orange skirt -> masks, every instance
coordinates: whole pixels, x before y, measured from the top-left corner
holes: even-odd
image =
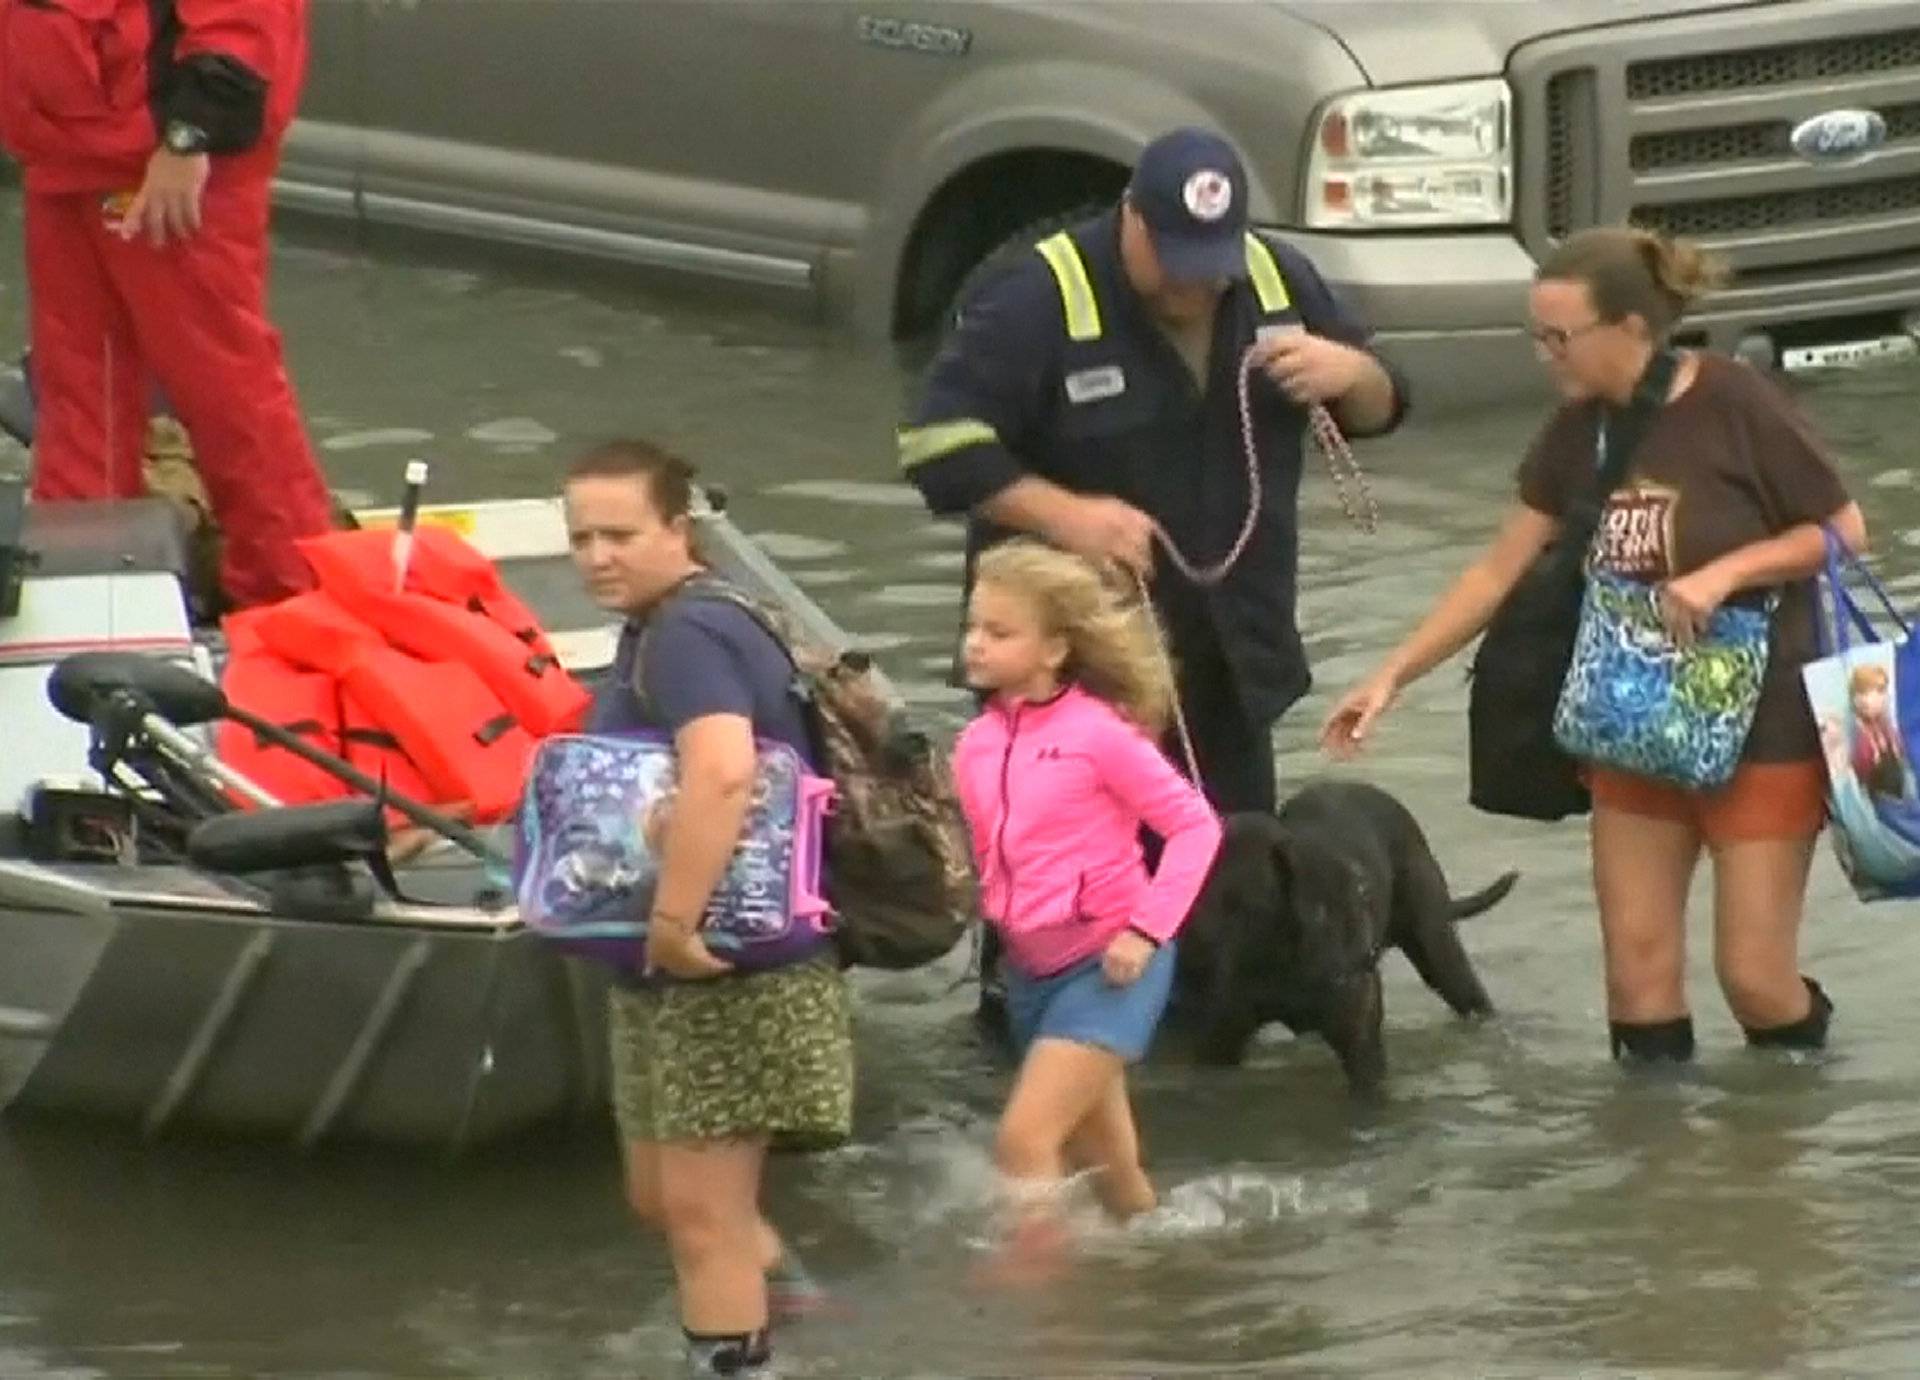
[[[1809,838],[1819,833],[1827,819],[1827,781],[1824,766],[1817,758],[1802,761],[1742,764],[1727,785],[1712,791],[1698,791],[1654,779],[1598,766],[1588,766],[1586,774],[1595,807],[1690,824],[1708,844]]]

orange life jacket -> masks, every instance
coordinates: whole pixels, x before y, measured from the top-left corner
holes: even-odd
[[[340,694],[333,676],[292,666],[264,643],[258,632],[258,617],[269,609],[238,612],[225,622],[230,649],[221,684],[230,701],[293,733],[320,750],[340,756],[343,747]],[[221,720],[215,731],[216,755],[284,803],[302,803],[337,798],[348,794],[348,788],[339,779],[231,720]]]
[[[403,595],[414,607],[383,610],[390,617],[434,618],[433,609],[457,614],[466,627],[444,621],[435,637],[407,639],[415,646],[438,642],[448,655],[417,656],[325,587],[229,619],[228,695],[236,704],[280,721],[274,706],[284,701],[319,712],[312,678],[319,677],[333,694],[331,717],[323,717],[323,745],[395,791],[432,805],[470,804],[475,823],[507,819],[517,806],[538,734],[529,732],[470,658],[496,651],[503,636],[518,649],[549,645],[536,624],[530,637],[508,635],[496,623],[429,596]],[[359,590],[363,608],[381,602],[369,579],[349,578],[355,553],[322,547],[315,565],[333,570],[336,582]],[[558,688],[587,693],[556,665],[557,677],[537,692],[558,702]],[[316,782],[303,792],[275,791],[289,801],[328,798]],[[453,537],[454,551],[435,541],[437,552],[487,563]],[[461,572],[461,559],[429,560],[429,572]],[[338,533],[379,537],[380,560],[390,560],[390,534]],[[316,773],[281,749],[272,754]],[[356,553],[364,560],[373,549],[369,544]],[[344,791],[328,777],[332,796]],[[469,587],[484,584],[467,573]]]
[[[276,661],[287,681],[321,675],[339,697],[329,726],[347,761],[402,794],[433,804],[471,803],[475,821],[503,820],[514,813],[535,743],[476,671],[460,662],[432,662],[400,651],[324,592],[313,591],[249,613],[251,634]],[[254,706],[228,688],[229,696],[244,709]]]
[[[399,738],[388,729],[352,695],[341,690],[339,698],[344,756],[351,765],[382,782],[390,791],[426,804],[447,805],[468,798],[459,790],[443,793],[431,786],[403,747]],[[390,814],[390,821],[398,827],[405,817]]]
[[[566,671],[531,611],[505,588],[494,565],[449,529],[428,523],[415,531],[404,591],[394,589],[393,531],[380,529],[329,532],[296,543],[315,573],[321,589],[403,651],[433,663],[457,663],[471,668],[534,737],[580,728],[590,707],[591,694]]]
[[[536,743],[473,669],[454,661],[427,662],[390,647],[362,655],[347,671],[341,683],[356,722],[364,720],[390,735],[427,786],[430,800],[437,803],[471,802],[473,820],[484,824],[506,819],[516,811]]]
[[[396,792],[425,803],[445,803],[459,796],[443,796],[426,782],[398,739],[344,690],[345,675],[363,657],[389,650],[379,633],[323,593],[315,591],[250,610],[229,620],[230,645],[235,645],[232,625],[236,619],[246,619],[245,636],[268,652],[271,667],[254,672],[274,693],[280,693],[276,682],[299,683],[317,675],[325,680],[332,698],[330,733],[334,745],[327,749]],[[227,692],[244,708],[255,708],[231,689]]]

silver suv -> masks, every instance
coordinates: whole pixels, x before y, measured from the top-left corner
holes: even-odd
[[[1726,251],[1740,274],[1697,323],[1710,344],[1795,367],[1912,351],[1920,319],[1920,7],[1911,0],[1582,0],[1392,3],[1322,0],[944,0],[315,0],[311,87],[283,169],[285,203],[348,216],[577,252],[746,283],[813,302],[869,335],[910,336],[938,324],[968,269],[1024,229],[1115,194],[1137,149],[1176,123],[1212,123],[1240,144],[1253,175],[1256,217],[1289,233],[1368,316],[1432,401],[1475,399],[1528,386],[1522,292],[1541,249],[1577,227],[1631,220],[1699,238]]]

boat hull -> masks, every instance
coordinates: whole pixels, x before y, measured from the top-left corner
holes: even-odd
[[[559,957],[511,919],[409,923],[403,914],[347,925],[283,918],[149,882],[135,892],[90,879],[105,903],[71,911],[16,904],[0,875],[0,951],[8,954],[4,1004],[14,1016],[0,1039],[0,1068],[10,1070],[9,1112],[93,1115],[156,1135],[187,1127],[286,1141],[305,1149],[331,1140],[376,1141],[458,1151],[542,1127],[602,1120],[607,1102],[604,986],[595,971]]]

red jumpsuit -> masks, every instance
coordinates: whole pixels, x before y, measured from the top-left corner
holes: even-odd
[[[236,605],[267,602],[313,585],[292,542],[330,527],[330,499],[309,443],[265,303],[270,183],[306,70],[306,0],[0,0],[0,140],[23,166],[36,421],[33,497],[52,500],[139,496],[150,381],[157,381],[192,440],[200,473],[225,536],[223,584]],[[210,132],[212,157],[199,230],[161,246],[115,234],[110,199],[136,191],[167,119],[181,119]]]

